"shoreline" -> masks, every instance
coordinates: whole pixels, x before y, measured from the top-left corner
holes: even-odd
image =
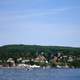
[[[28,70],[33,69],[44,69],[42,70],[49,69],[80,69],[80,68],[55,68],[57,67],[53,68],[42,68],[44,67],[37,68],[33,68],[21,67],[0,67],[0,69],[30,69]]]

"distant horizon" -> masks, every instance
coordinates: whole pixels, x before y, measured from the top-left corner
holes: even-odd
[[[25,45],[36,46],[47,46],[60,47],[69,47],[76,48],[80,48],[80,47],[74,46],[70,46],[58,45],[45,45],[35,44],[6,44],[4,45],[0,45],[0,47],[4,46],[8,46],[9,45],[9,46],[14,45],[22,45],[27,46]]]

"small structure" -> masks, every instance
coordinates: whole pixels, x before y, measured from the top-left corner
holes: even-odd
[[[51,61],[52,63],[57,64],[58,59],[55,55],[54,57]]]
[[[44,56],[40,55],[36,58],[35,58],[34,62],[43,62],[48,63],[48,62]]]
[[[2,60],[0,60],[0,63],[2,63]]]
[[[40,68],[40,66],[35,65],[31,65],[30,68]]]
[[[63,68],[59,65],[55,66],[58,68]]]
[[[57,57],[60,57],[61,55],[61,53],[59,53],[58,52]]]
[[[15,65],[15,60],[14,62],[13,58],[9,58],[7,61],[9,67],[14,67]]]
[[[23,60],[22,59],[21,57],[17,59],[18,62]]]
[[[73,60],[74,59],[70,56],[69,55],[68,62],[72,62]]]
[[[18,64],[17,67],[20,68],[24,68],[28,66],[25,64]]]
[[[69,67],[66,63],[64,68],[69,68]]]
[[[31,61],[29,59],[25,59],[21,61],[23,62],[21,63],[26,63]]]

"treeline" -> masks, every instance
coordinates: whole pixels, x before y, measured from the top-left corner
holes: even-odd
[[[50,56],[57,54],[59,52],[63,54],[61,55],[68,55],[79,56],[80,54],[80,48],[67,47],[57,46],[46,46],[32,45],[4,45],[6,46],[1,46],[0,49],[0,59],[2,60],[6,60],[11,57],[11,58],[15,59],[20,57],[27,58],[29,59],[34,58],[40,54],[43,54],[47,59],[48,60],[52,57]]]

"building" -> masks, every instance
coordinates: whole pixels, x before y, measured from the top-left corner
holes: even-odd
[[[35,62],[43,62],[48,63],[48,62],[44,56],[40,55],[36,57],[34,61]]]
[[[15,60],[14,62],[13,58],[9,58],[7,61],[8,66],[10,67],[14,67],[15,65]]]

